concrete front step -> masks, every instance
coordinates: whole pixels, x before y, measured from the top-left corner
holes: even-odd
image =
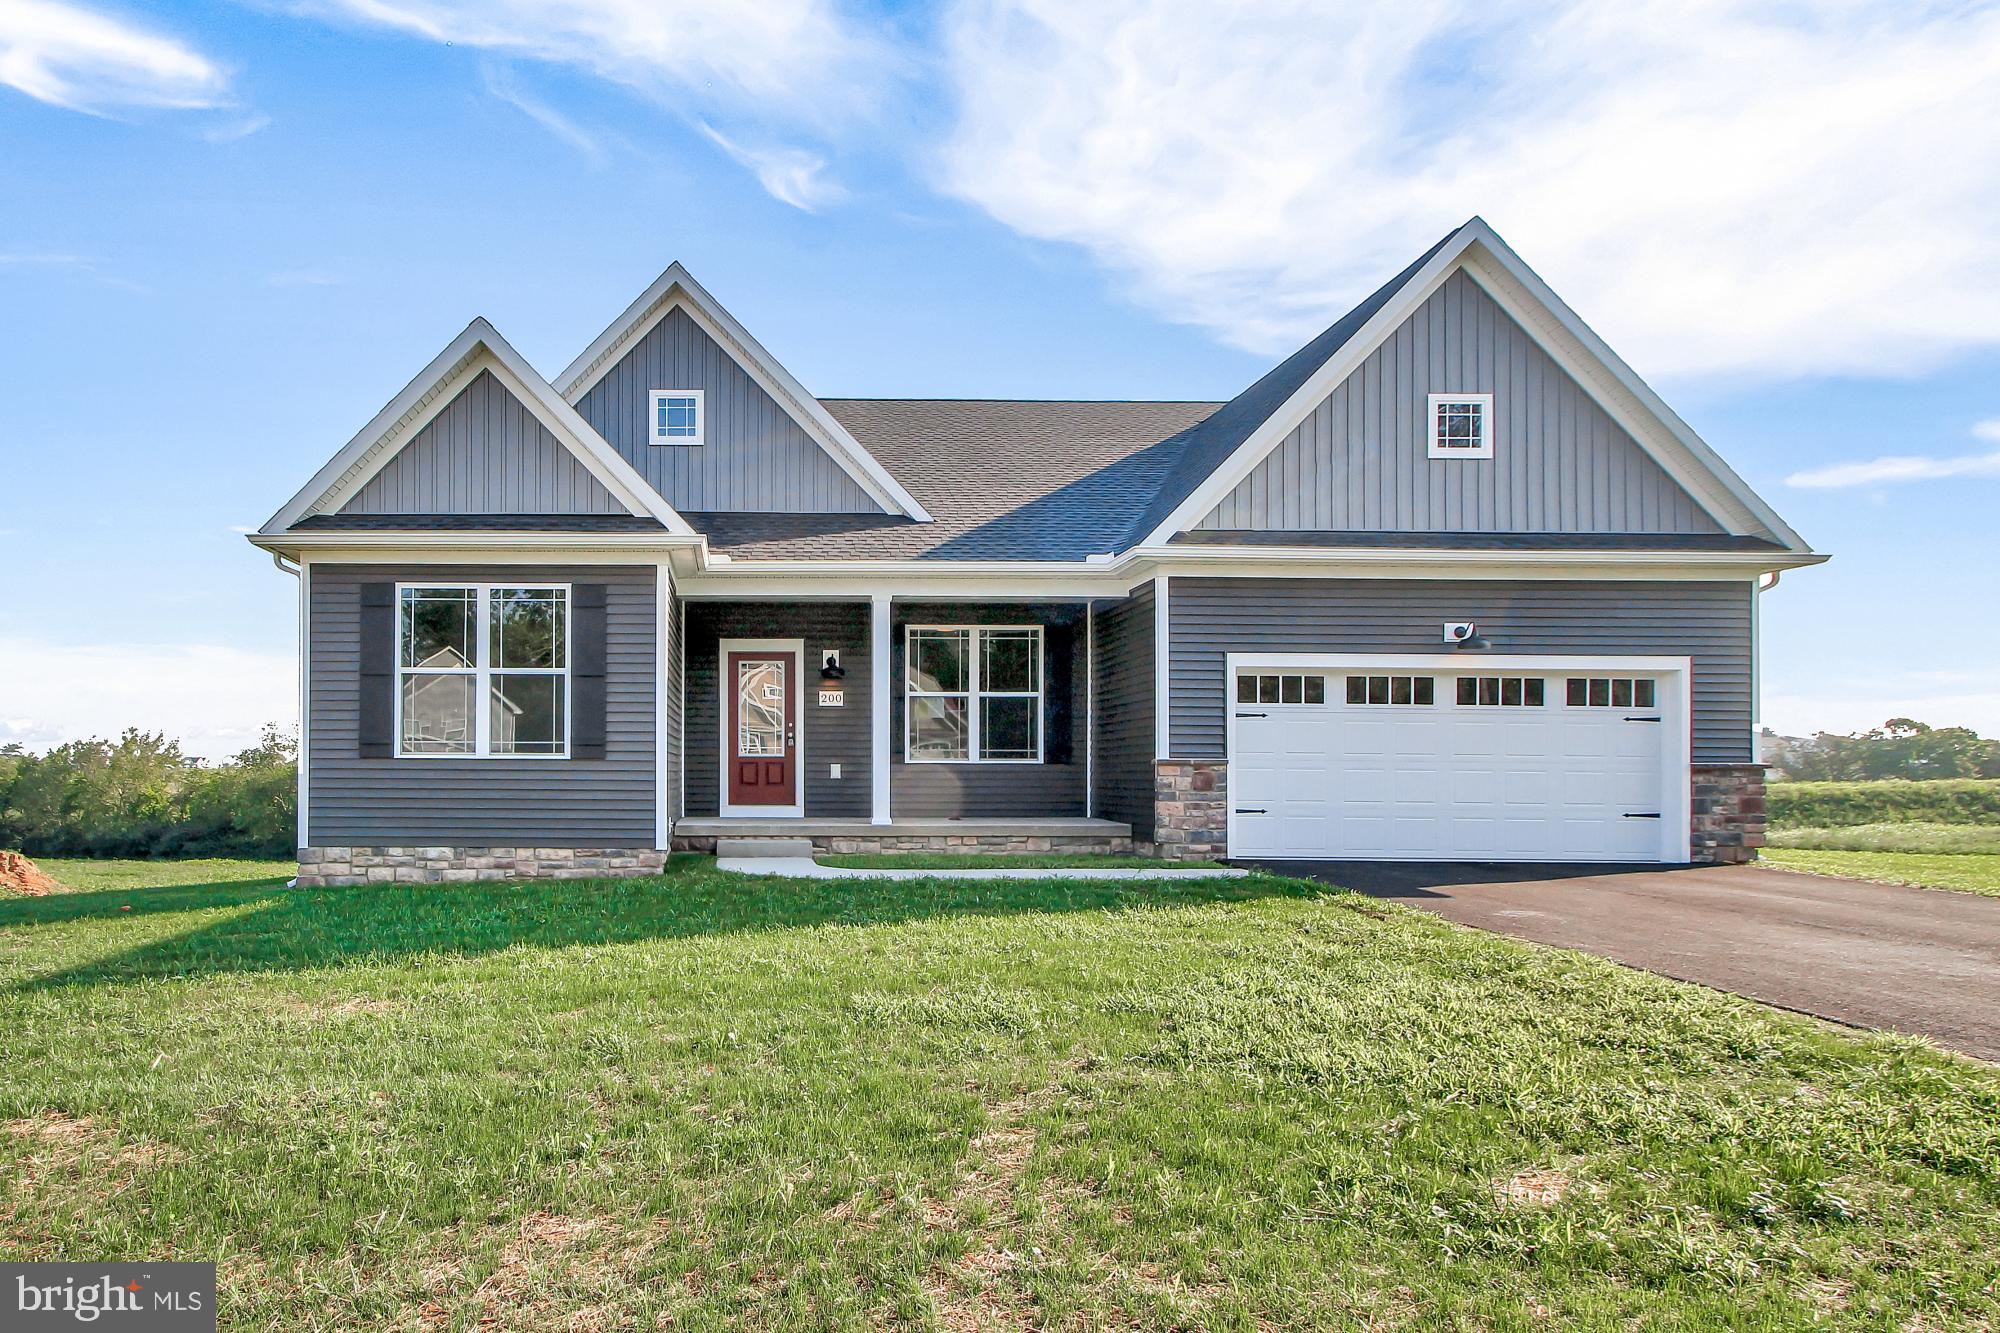
[[[805,858],[809,860],[814,854],[813,842],[807,838],[785,837],[754,837],[717,838],[716,856],[746,859],[786,858],[790,859]]]

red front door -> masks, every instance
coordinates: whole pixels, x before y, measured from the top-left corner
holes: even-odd
[[[725,687],[729,703],[728,726],[725,738],[729,804],[733,806],[797,806],[796,741],[798,698],[793,656],[788,653],[731,652],[727,655]]]

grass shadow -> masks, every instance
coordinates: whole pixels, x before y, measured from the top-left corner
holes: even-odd
[[[1261,875],[1232,879],[1155,881],[1054,879],[785,879],[724,874],[706,860],[673,864],[660,876],[611,880],[525,881],[465,884],[390,884],[295,890],[260,882],[85,893],[0,903],[0,928],[102,921],[110,928],[134,914],[254,907],[177,935],[19,982],[16,991],[224,973],[296,971],[421,955],[478,956],[522,945],[555,948],[817,927],[891,924],[949,917],[1129,910],[1136,907],[1191,906],[1275,896],[1307,897],[1325,891],[1315,885]]]

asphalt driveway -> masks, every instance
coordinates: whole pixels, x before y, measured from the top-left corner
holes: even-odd
[[[1615,961],[1856,1026],[1919,1034],[1986,1060],[2000,1060],[2000,900],[1953,892],[1890,886],[1752,867],[1634,867],[1302,861],[1264,861],[1255,864],[1434,911],[1455,922],[1607,957]]]

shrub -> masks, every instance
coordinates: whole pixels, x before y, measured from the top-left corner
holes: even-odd
[[[1772,829],[1907,823],[2000,825],[2000,779],[1924,781],[1892,780],[1865,782],[1772,782],[1768,789],[1768,815]]]
[[[116,743],[95,739],[60,745],[37,757],[14,745],[0,750],[0,847],[17,847],[33,855],[132,856],[286,856],[295,846],[296,809],[295,742],[286,733],[268,727],[260,743],[222,765],[207,765],[182,755],[178,744],[158,734],[129,730]]]

